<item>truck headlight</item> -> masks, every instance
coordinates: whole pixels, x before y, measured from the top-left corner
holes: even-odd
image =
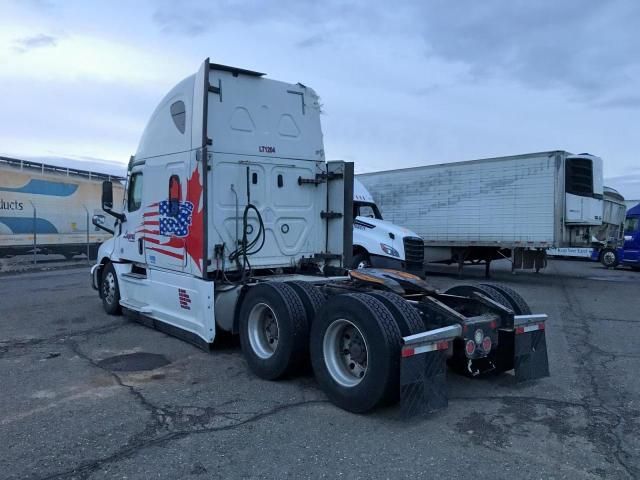
[[[380,245],[383,252],[391,256],[398,257],[400,256],[397,250],[390,246],[386,244],[381,243]]]

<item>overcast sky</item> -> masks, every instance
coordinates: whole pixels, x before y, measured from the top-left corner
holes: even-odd
[[[556,149],[591,153],[604,157],[606,181],[628,198],[640,197],[640,1],[563,0],[559,1],[476,0],[382,1],[165,1],[107,2],[38,0],[0,0],[0,152],[20,156],[57,156],[127,162],[153,109],[169,88],[199,67],[203,59],[269,73],[271,78],[310,85],[320,94],[323,105],[323,128],[327,157],[354,161],[358,172]]]

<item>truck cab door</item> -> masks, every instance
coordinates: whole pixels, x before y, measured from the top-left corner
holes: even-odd
[[[124,209],[125,218],[119,226],[119,234],[117,242],[116,251],[118,255],[121,259],[139,263],[145,263],[144,220],[143,195],[144,187],[144,176],[141,168],[134,168],[131,172],[128,179]]]
[[[624,243],[624,260],[635,263],[640,262],[640,217],[627,217],[625,222]]]

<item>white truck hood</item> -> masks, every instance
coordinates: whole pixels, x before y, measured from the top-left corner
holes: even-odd
[[[354,223],[359,222],[363,227],[371,229],[374,228],[379,229],[378,233],[387,232],[387,238],[390,232],[400,239],[407,236],[412,236],[419,237],[416,233],[404,227],[400,226],[388,221],[369,217],[358,216],[354,219]]]
[[[416,233],[408,229],[384,220],[368,217],[357,216],[354,220],[353,244],[365,248],[369,254],[405,260],[405,255],[403,239],[406,237],[419,237]],[[382,249],[381,244],[389,245],[398,252],[399,256],[395,257],[389,255]]]

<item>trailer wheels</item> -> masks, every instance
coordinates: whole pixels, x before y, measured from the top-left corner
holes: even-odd
[[[392,292],[384,291],[374,291],[367,294],[381,301],[389,310],[392,314],[398,326],[403,337],[423,332],[425,329],[424,323],[418,312],[405,300],[399,295]]]
[[[104,267],[101,283],[101,293],[103,307],[106,313],[110,315],[117,315],[121,314],[121,307],[119,303],[120,298],[119,287],[116,273],[112,263],[108,263],[105,269]]]
[[[606,248],[601,252],[600,257],[600,261],[603,266],[607,268],[614,268],[618,266],[619,262],[615,250],[610,248]]]
[[[361,413],[372,409],[381,403],[394,398],[399,388],[400,345],[401,337],[400,330],[392,314],[381,301],[367,294],[356,293],[339,295],[329,298],[318,313],[317,317],[311,328],[310,343],[311,361],[315,375],[322,389],[332,402],[341,408],[356,413]]]
[[[508,303],[500,302],[506,306],[510,306],[516,315],[530,315],[532,312],[528,304],[518,292],[511,288],[503,285],[495,284],[482,284],[483,286],[497,291],[505,298]]]
[[[239,330],[242,349],[250,369],[261,378],[273,380],[281,377],[298,366],[303,365],[308,345],[308,322],[302,301],[291,286],[278,282],[267,282],[251,287],[244,297],[239,316]]]
[[[292,281],[285,283],[292,287],[301,300],[305,310],[308,323],[311,324],[316,315],[317,312],[325,302],[325,297],[318,288],[306,281]]]

